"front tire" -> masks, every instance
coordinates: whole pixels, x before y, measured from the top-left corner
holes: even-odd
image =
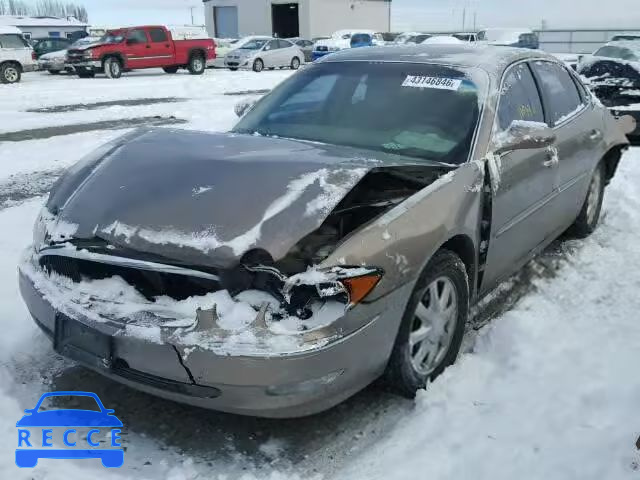
[[[168,74],[176,74],[178,71],[178,67],[174,66],[170,67],[163,67],[164,72]]]
[[[605,164],[602,160],[595,169],[590,182],[587,196],[580,212],[574,223],[570,228],[568,233],[575,238],[584,238],[592,234],[597,227],[601,215],[606,179]]]
[[[294,57],[291,62],[290,67],[293,70],[298,70],[300,66],[300,60],[298,57]]]
[[[105,60],[103,65],[106,76],[111,79],[117,79],[121,78],[122,74],[122,66],[120,62],[116,57],[110,57]]]
[[[253,64],[253,71],[257,73],[259,73],[263,71],[264,69],[264,62],[260,59],[256,59]]]
[[[232,71],[238,71],[238,68],[236,67],[229,67],[229,70]]]
[[[49,70],[49,73],[52,75],[59,75],[61,72],[57,70]]]
[[[469,288],[467,272],[464,264],[458,256],[447,250],[440,250],[432,258],[418,280],[406,308],[391,356],[384,377],[384,382],[394,391],[408,398],[413,398],[418,390],[424,388],[429,380],[433,380],[456,360],[461,345],[468,316],[469,304]]]
[[[96,77],[94,72],[86,71],[80,71],[82,72],[77,72],[78,77],[82,79],[87,79]]]
[[[189,73],[193,75],[199,75],[203,74],[206,68],[206,63],[203,56],[195,53],[191,58],[189,62],[188,69]]]
[[[21,68],[14,63],[6,63],[0,66],[0,82],[6,84],[11,84],[20,82],[21,78]]]

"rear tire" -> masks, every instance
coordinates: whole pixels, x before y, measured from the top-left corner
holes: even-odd
[[[256,59],[253,64],[253,71],[257,73],[259,73],[263,71],[264,69],[264,64],[262,60],[260,59]]]
[[[164,72],[168,74],[175,74],[177,73],[179,68],[177,66],[174,66],[170,67],[163,67]]]
[[[433,256],[417,281],[406,308],[395,343],[383,380],[393,391],[409,398],[413,398],[418,390],[424,388],[429,380],[433,380],[456,360],[461,345],[468,316],[469,304],[469,293],[468,278],[465,266],[459,257],[449,250],[440,250]],[[422,354],[423,350],[429,353]]]
[[[573,225],[568,229],[568,234],[576,238],[584,238],[592,234],[597,227],[601,215],[606,179],[605,163],[602,160],[595,169],[590,182],[588,193],[581,210]]]
[[[61,73],[60,71],[56,70],[49,70],[49,73],[52,75],[57,75]]]
[[[21,69],[19,65],[11,62],[7,62],[0,66],[0,83],[7,84],[11,84],[20,82],[21,78]]]
[[[291,62],[290,68],[293,70],[298,70],[300,67],[300,60],[298,57],[294,57]]]
[[[232,71],[238,71],[238,68],[236,67],[229,67],[229,70]]]
[[[191,56],[189,63],[188,68],[189,73],[193,75],[199,75],[203,74],[206,68],[206,63],[203,56],[200,54],[195,54]]]
[[[85,72],[77,72],[78,77],[82,79],[87,79],[96,77],[94,72],[83,71]]]
[[[103,65],[106,76],[111,79],[117,79],[121,78],[122,74],[122,66],[120,62],[116,57],[110,57],[105,60]]]

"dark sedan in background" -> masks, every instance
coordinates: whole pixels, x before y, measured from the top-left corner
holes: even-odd
[[[20,267],[20,290],[34,319],[59,352],[111,378],[153,394],[189,404],[248,415],[287,417],[308,415],[332,407],[380,377],[398,393],[411,397],[457,359],[470,307],[565,231],[582,238],[597,228],[605,190],[628,143],[617,122],[564,64],[544,53],[512,48],[431,45],[349,49],[330,55],[290,77],[245,112],[234,130],[227,134],[158,129],[136,131],[106,145],[70,169],[53,188],[34,230],[34,239]]]
[[[608,43],[599,49],[590,57],[582,59],[578,66],[578,72],[586,78],[591,89],[604,105],[609,108],[614,115],[618,117],[626,115],[632,116],[636,121],[636,128],[629,135],[629,139],[635,144],[640,143],[640,41],[617,41]]]

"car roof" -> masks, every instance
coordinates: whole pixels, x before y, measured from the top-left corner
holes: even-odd
[[[543,58],[560,63],[556,58],[542,51],[489,45],[478,45],[462,41],[460,44],[406,45],[391,48],[387,47],[372,47],[364,49],[348,49],[337,52],[318,60],[319,63],[345,61],[399,62],[449,65],[467,68],[480,68],[495,76],[500,77],[508,65],[520,60],[530,58]]]
[[[625,48],[637,53],[640,52],[640,41],[627,40],[615,41],[609,42],[602,46],[597,49],[610,46],[615,47],[621,48]]]

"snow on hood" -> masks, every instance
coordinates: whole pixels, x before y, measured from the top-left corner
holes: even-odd
[[[59,50],[61,51],[57,51],[45,54],[41,56],[40,56],[39,60],[51,60],[58,59],[62,58],[63,60],[65,58],[67,54],[67,50]]]
[[[226,267],[236,264],[246,251],[257,248],[265,250],[276,260],[285,256],[299,240],[319,227],[335,207],[369,170],[379,165],[378,161],[353,158],[350,149],[249,135],[217,134],[157,129],[129,136],[123,145],[103,149],[96,158],[89,159],[87,167],[77,166],[55,186],[47,205],[48,212],[57,213],[58,220],[75,227],[74,236],[82,239],[101,238],[113,244],[202,265]]]

